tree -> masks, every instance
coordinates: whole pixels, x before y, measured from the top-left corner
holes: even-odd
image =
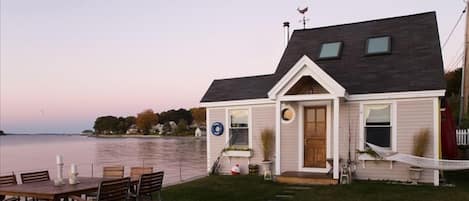
[[[180,134],[186,131],[187,131],[187,127],[188,127],[187,123],[184,119],[180,119],[177,125],[176,133],[179,133]]]
[[[119,119],[117,117],[111,116],[101,116],[103,117],[98,117],[95,121],[93,128],[94,128],[96,133],[99,134],[101,134],[105,132],[117,132],[118,130]]]
[[[206,108],[202,108],[202,107],[200,108],[194,108],[190,109],[190,111],[192,115],[193,119],[197,125],[205,125],[206,123]]]
[[[162,123],[166,123],[171,121],[178,122],[179,122],[180,119],[184,119],[187,122],[192,122],[193,120],[191,112],[185,109],[181,109],[183,108],[176,110],[170,110],[165,112],[161,112],[159,115],[159,122]]]
[[[142,130],[144,134],[149,134],[149,130],[150,130],[152,126],[158,123],[158,116],[150,109],[148,109],[138,114],[136,120],[136,125],[138,129]]]

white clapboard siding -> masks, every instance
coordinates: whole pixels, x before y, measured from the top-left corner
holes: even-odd
[[[469,129],[457,129],[456,131],[457,141],[457,145],[469,145]]]

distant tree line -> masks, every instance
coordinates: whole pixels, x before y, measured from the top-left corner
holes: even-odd
[[[95,134],[124,134],[131,129],[135,130],[138,134],[152,134],[175,133],[184,133],[189,131],[189,125],[201,126],[205,124],[205,108],[192,108],[189,110],[182,109],[164,111],[160,113],[156,113],[150,109],[145,110],[135,116],[120,117],[112,116],[101,116],[96,119],[93,126]],[[160,130],[156,129],[157,125],[160,125]]]

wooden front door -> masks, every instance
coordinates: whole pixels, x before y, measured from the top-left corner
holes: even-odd
[[[326,106],[319,106],[315,107],[305,107],[304,110],[304,167],[313,168],[326,168],[326,124]]]

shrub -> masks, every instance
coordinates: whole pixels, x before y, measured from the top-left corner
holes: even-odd
[[[416,156],[423,157],[429,144],[430,136],[430,134],[429,129],[421,129],[418,134],[414,136],[414,145],[413,154]]]
[[[269,161],[273,150],[274,144],[274,133],[272,129],[271,129],[265,128],[267,129],[262,130],[261,135],[261,142],[263,154],[264,161]]]

